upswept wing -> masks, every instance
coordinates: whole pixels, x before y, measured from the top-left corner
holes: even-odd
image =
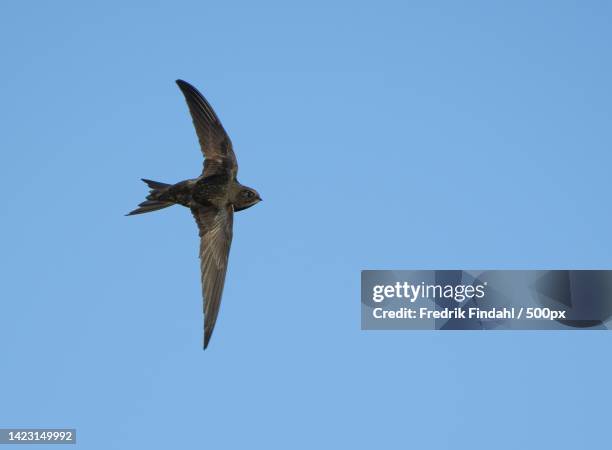
[[[233,233],[233,210],[231,206],[219,209],[212,207],[192,208],[192,212],[198,225],[200,238],[200,249],[202,292],[204,304],[204,337],[203,348],[207,347],[214,329],[220,306],[227,268],[229,252]]]
[[[219,119],[211,106],[200,92],[190,84],[182,80],[175,81],[184,95],[190,111],[202,151],[205,157],[203,175],[207,176],[219,174],[228,174],[232,179],[236,178],[238,167],[231,140],[224,129]]]

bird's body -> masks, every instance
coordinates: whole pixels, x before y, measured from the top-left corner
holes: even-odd
[[[205,320],[204,325],[204,348],[206,348],[212,334],[220,306],[232,236],[234,212],[246,209],[261,201],[259,194],[253,189],[238,183],[237,176],[238,167],[231,141],[212,108],[200,93],[191,85],[181,80],[177,80],[177,84],[185,96],[196,130],[205,159],[203,172],[198,178],[185,180],[172,185],[143,179],[151,189],[146,201],[141,203],[138,208],[127,215],[133,215],[154,211],[178,204],[190,208],[198,226],[200,238],[200,253]]]

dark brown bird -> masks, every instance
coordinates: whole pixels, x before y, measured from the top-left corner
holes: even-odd
[[[207,348],[218,316],[227,267],[230,247],[232,239],[233,213],[249,208],[262,200],[256,190],[240,184],[237,179],[238,166],[231,141],[214,111],[202,94],[193,86],[182,80],[175,81],[183,93],[190,111],[205,161],[202,173],[198,178],[185,180],[173,185],[142,179],[150,187],[150,193],[137,209],[132,211],[127,215],[135,215],[158,210],[177,204],[190,208],[199,229],[202,291],[204,306],[204,335],[203,348]]]

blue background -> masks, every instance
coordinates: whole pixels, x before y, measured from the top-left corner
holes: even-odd
[[[131,448],[587,448],[608,444],[612,334],[604,332],[368,332],[360,330],[360,269],[528,268],[610,268],[612,215],[610,205],[612,8],[608,2],[309,2],[298,6],[282,2],[6,2],[0,8],[1,69],[0,74],[1,301],[0,322],[0,426],[77,427],[80,449]],[[209,349],[203,353],[197,230],[190,213],[178,207],[138,217],[123,216],[147,195],[140,176],[171,183],[200,174],[201,156],[184,100],[174,81],[177,77],[190,81],[206,94],[232,137],[240,163],[240,181],[259,190],[265,202],[237,215],[223,306]]]

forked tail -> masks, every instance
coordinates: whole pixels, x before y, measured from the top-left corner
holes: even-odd
[[[150,192],[145,201],[139,204],[139,207],[127,214],[127,216],[146,213],[162,209],[173,205],[173,202],[163,201],[159,200],[160,195],[171,185],[146,179],[141,179],[150,187]]]

